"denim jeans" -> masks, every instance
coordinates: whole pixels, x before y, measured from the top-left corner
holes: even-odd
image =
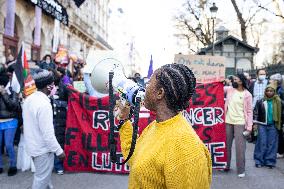
[[[256,143],[254,151],[254,156],[255,164],[259,165],[274,166],[275,166],[276,162],[276,157],[278,146],[278,132],[274,124],[269,124],[271,125],[259,125],[258,128],[258,134]]]
[[[12,167],[16,167],[16,158],[14,148],[14,141],[15,133],[17,128],[10,128],[8,129],[0,130],[0,149],[3,149],[2,148],[3,143],[2,140],[4,136],[5,145],[8,153],[9,159],[9,166]],[[3,168],[2,151],[3,150],[0,150],[0,168]]]
[[[55,154],[54,161],[54,167],[55,171],[64,170],[63,165],[63,161],[59,160],[59,159]]]

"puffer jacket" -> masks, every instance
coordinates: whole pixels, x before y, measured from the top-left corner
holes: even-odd
[[[59,88],[57,92],[57,98],[53,97],[51,97],[51,103],[53,110],[53,119],[55,134],[56,137],[58,142],[62,148],[64,148],[65,140],[66,119],[67,115],[67,108],[68,102],[67,104],[68,97],[68,93],[66,87],[61,82],[59,85]]]
[[[21,110],[19,98],[19,95],[10,89],[11,93],[10,96],[8,93],[2,94],[0,94],[0,119],[4,119],[15,118],[17,117],[19,111]]]

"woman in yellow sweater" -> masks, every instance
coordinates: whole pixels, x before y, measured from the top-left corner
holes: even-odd
[[[129,184],[129,189],[138,188],[149,188],[153,189],[164,188],[172,188],[183,189],[187,188],[194,189],[206,189],[210,188],[212,177],[212,168],[210,155],[206,147],[192,128],[180,112],[189,106],[189,101],[195,90],[196,80],[191,70],[186,66],[179,64],[169,64],[163,66],[154,72],[146,88],[145,103],[146,108],[156,113],[156,119],[144,129],[140,137],[138,138],[134,153],[128,163],[130,167]],[[120,130],[120,136],[122,152],[126,159],[131,145],[132,137],[132,126],[130,121],[126,121]],[[129,108],[120,106],[120,114],[118,117],[123,120],[128,118]]]

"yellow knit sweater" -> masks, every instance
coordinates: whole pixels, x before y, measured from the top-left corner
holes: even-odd
[[[212,168],[210,155],[206,147],[192,128],[181,114],[179,114],[174,117],[163,122],[158,123],[154,121],[146,127],[137,141],[134,153],[128,163],[130,167],[129,182],[129,189],[140,188],[158,189],[162,188],[191,189],[206,189],[210,188],[212,177]],[[127,121],[122,127],[120,131],[121,147],[124,158],[127,157],[131,144],[132,136],[132,129],[131,122]]]

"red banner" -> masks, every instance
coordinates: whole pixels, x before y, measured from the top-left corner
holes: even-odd
[[[77,172],[87,171],[98,172],[129,173],[129,169],[128,165],[119,165],[111,163],[110,158],[108,145],[109,137],[108,102],[108,97],[100,98],[96,98],[77,92],[72,92],[69,98],[68,106],[65,148],[66,157],[64,165],[66,171]],[[192,98],[190,109],[184,112],[185,117],[190,121],[200,137],[208,147],[211,152],[213,165],[214,168],[224,168],[226,164],[226,157],[225,142],[226,136],[224,120],[224,99],[223,84],[217,82],[208,84],[201,84],[197,86],[196,94]],[[153,116],[150,116],[150,112],[146,109],[142,109],[139,115],[139,134],[153,120]],[[121,152],[119,138],[119,133],[115,133],[115,137],[118,141],[117,148],[117,152],[121,163],[123,159]]]
[[[211,153],[212,163],[213,168],[217,169],[221,169],[226,167],[226,163],[227,157],[225,141],[226,141],[225,117],[224,108],[224,85],[220,82],[213,82],[215,83],[199,84],[196,88],[196,92],[191,101],[190,106],[184,115],[191,124],[201,139],[207,146]]]

